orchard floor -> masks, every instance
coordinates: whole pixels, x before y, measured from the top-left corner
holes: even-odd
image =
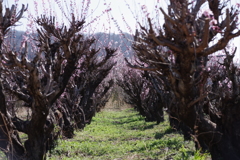
[[[86,126],[84,130],[75,132],[75,137],[72,139],[58,141],[58,146],[52,151],[48,155],[47,159],[50,160],[121,160],[169,160],[171,159],[176,160],[203,159],[201,160],[210,159],[208,155],[203,155],[195,151],[193,142],[188,141],[184,141],[181,135],[170,128],[166,117],[164,122],[158,125],[154,122],[145,122],[143,117],[141,117],[138,113],[131,109],[117,110],[105,109],[93,118],[91,125]]]

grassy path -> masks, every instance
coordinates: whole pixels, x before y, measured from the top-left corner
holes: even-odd
[[[179,160],[198,159],[206,159],[205,155],[201,155],[197,152],[194,151],[194,144],[191,142],[184,142],[182,136],[174,132],[169,126],[167,121],[158,125],[155,123],[149,122],[145,122],[143,118],[134,111],[130,109],[127,109],[122,111],[104,111],[96,115],[91,124],[86,127],[83,131],[76,132],[74,139],[66,140],[60,140],[59,144],[51,154],[48,154],[48,160],[57,160],[61,159],[66,160],[114,160],[138,160],[169,159]]]

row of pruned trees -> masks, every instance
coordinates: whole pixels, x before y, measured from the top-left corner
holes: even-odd
[[[109,98],[113,82],[108,76],[112,68],[116,64],[113,60],[115,50],[108,48],[101,50],[95,47],[96,40],[92,38],[86,38],[81,32],[84,26],[84,20],[76,20],[73,14],[69,27],[63,25],[56,28],[55,18],[43,16],[36,19],[35,22],[38,26],[36,39],[34,39],[36,45],[33,53],[28,53],[28,43],[24,42],[24,46],[21,51],[16,52],[4,45],[5,37],[10,29],[22,16],[27,9],[23,4],[19,12],[14,4],[10,10],[9,8],[3,9],[1,1],[0,4],[0,23],[1,27],[0,46],[1,69],[0,74],[1,79],[0,88],[0,137],[1,141],[0,145],[0,149],[4,152],[8,159],[32,159],[39,160],[46,159],[46,152],[54,146],[57,138],[61,135],[68,138],[72,138],[74,129],[83,129],[85,125],[90,123],[93,115],[101,109]],[[9,107],[11,103],[10,99],[20,103],[18,105],[29,109],[28,115],[25,119],[15,113],[16,109]],[[27,134],[27,140],[22,142],[19,136],[20,131]],[[29,54],[34,55],[32,60]]]
[[[170,91],[168,87],[169,87],[167,81],[166,77],[157,76],[155,73],[147,71],[143,71],[136,69],[139,68],[135,66],[135,69],[125,67],[122,72],[117,78],[116,83],[117,87],[114,88],[119,87],[119,94],[121,94],[121,98],[118,98],[128,104],[137,111],[138,111],[141,116],[145,117],[145,122],[155,122],[158,124],[164,121],[164,112],[168,114],[170,125],[174,130],[179,131],[184,135],[184,140],[190,140],[192,132],[190,128],[180,121],[177,117],[176,112],[171,111],[175,109],[174,106],[176,105],[173,100],[173,96]]]
[[[233,59],[236,49],[229,50],[227,46],[230,40],[240,35],[238,25],[239,5],[233,6],[227,9],[228,1],[210,0],[200,0],[196,1],[180,0],[170,0],[168,6],[167,10],[159,8],[164,17],[164,22],[162,26],[154,26],[153,19],[147,18],[148,25],[144,26],[140,25],[140,31],[137,30],[134,38],[133,47],[136,56],[138,60],[133,63],[127,62],[129,67],[148,72],[151,77],[151,82],[154,87],[163,98],[163,104],[171,118],[175,119],[182,124],[179,129],[187,128],[188,131],[199,149],[210,151],[212,159],[240,159],[239,132],[240,113],[239,88],[240,84],[239,77],[239,68],[233,63]],[[138,93],[142,88],[145,93],[148,92],[146,88],[141,81],[145,81],[145,77],[141,75],[131,83],[131,88],[138,84],[141,89],[132,91]],[[219,51],[223,51],[224,58],[211,60],[209,56]],[[200,13],[203,6],[210,9]],[[126,94],[132,89],[126,85]]]
[[[239,68],[233,64],[233,58],[236,50],[229,51],[226,47],[231,39],[240,35],[238,27],[238,18],[239,10],[236,6],[225,10],[228,1],[208,0],[189,1],[185,0],[170,0],[166,11],[160,8],[164,18],[163,26],[154,26],[153,19],[147,18],[148,26],[141,26],[136,32],[132,47],[138,60],[133,63],[127,62],[130,67],[141,71],[130,69],[123,70],[123,74],[117,80],[117,85],[123,89],[127,96],[124,97],[125,102],[132,105],[149,121],[163,122],[163,108],[165,108],[170,117],[170,122],[173,127],[184,132],[189,135],[195,140],[197,148],[210,151],[213,159],[240,159],[239,142],[239,91]],[[27,8],[23,5],[21,10],[17,12],[15,4],[4,12],[0,4],[0,22],[1,26],[0,47],[1,66],[0,103],[0,148],[9,159],[45,159],[46,152],[54,146],[54,141],[61,133],[66,137],[72,138],[75,128],[82,129],[85,125],[90,123],[92,117],[104,104],[108,99],[113,82],[110,78],[106,78],[115,64],[112,60],[115,50],[107,48],[101,53],[94,47],[95,39],[87,38],[81,33],[85,20],[77,21],[73,14],[69,27],[64,26],[56,27],[54,17],[48,18],[44,16],[40,17],[35,20],[39,27],[35,41],[36,47],[33,58],[29,59],[27,43],[21,52],[14,52],[4,45],[4,38],[10,27],[20,19]],[[28,118],[24,119],[15,114],[13,109],[9,112],[10,100],[17,100],[20,105],[30,109]],[[221,61],[214,64],[209,60],[209,56],[223,49],[225,56]],[[19,132],[23,132],[28,135],[28,139],[22,143],[19,137]],[[210,7],[207,11],[200,13],[201,6]],[[55,126],[61,128],[56,131]]]
[[[158,125],[160,122],[164,121],[163,106],[162,95],[158,93],[149,79],[149,76],[147,72],[136,71],[136,70],[128,68],[124,68],[126,69],[123,69],[121,75],[117,78],[116,83],[123,91],[123,95],[122,98],[124,102],[130,105],[136,110],[144,117],[147,122],[152,121],[150,122],[156,121]]]

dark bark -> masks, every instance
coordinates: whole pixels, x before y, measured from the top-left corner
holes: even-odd
[[[84,129],[85,125],[91,123],[91,120],[98,110],[99,112],[101,107],[99,106],[103,104],[103,102],[101,99],[107,94],[108,90],[112,87],[111,80],[107,80],[110,73],[112,69],[115,64],[112,59],[116,50],[106,48],[104,52],[97,53],[99,52],[89,52],[85,58],[82,63],[79,64],[78,68],[71,79],[70,85],[68,85],[63,95],[60,99],[60,104],[57,104],[62,106],[62,109],[66,110],[67,114],[66,113],[66,118],[72,120],[70,121],[75,122],[71,125],[78,129]],[[99,55],[104,55],[103,59],[99,59]],[[68,128],[65,124],[63,128]],[[106,95],[107,99],[110,97]]]
[[[168,111],[171,116],[191,129],[193,138],[196,142],[197,147],[203,150],[209,150],[213,159],[240,159],[239,152],[239,146],[240,142],[237,137],[239,120],[238,102],[239,88],[239,72],[233,64],[234,53],[230,54],[225,48],[228,44],[231,39],[240,35],[236,22],[239,12],[237,8],[226,9],[225,16],[221,17],[225,4],[221,4],[220,1],[210,0],[208,2],[209,7],[212,11],[197,17],[196,15],[205,1],[199,1],[190,7],[188,1],[186,0],[180,2],[172,1],[168,7],[168,13],[160,7],[160,9],[165,18],[165,22],[162,28],[158,26],[157,28],[161,28],[159,32],[156,32],[150,18],[148,18],[149,26],[145,27],[141,26],[141,32],[135,35],[135,39],[136,43],[133,43],[133,48],[138,58],[138,64],[142,61],[142,66],[131,65],[127,60],[128,65],[133,68],[154,72],[161,81],[165,82],[164,89],[171,94],[171,98],[174,104]],[[207,64],[208,56],[223,49],[225,49],[225,57],[223,61],[211,66],[211,63]],[[222,35],[215,44],[213,40],[220,31]]]
[[[10,159],[25,159],[38,160],[46,159],[46,155],[47,151],[55,147],[56,141],[61,134],[66,137],[73,138],[74,125],[72,123],[72,115],[76,122],[81,114],[79,124],[86,124],[86,115],[89,120],[94,114],[98,105],[94,105],[91,98],[99,85],[103,80],[108,75],[115,63],[109,61],[114,55],[115,50],[106,48],[106,56],[100,59],[98,55],[99,50],[94,49],[92,45],[96,39],[86,39],[80,32],[85,22],[85,20],[77,21],[73,15],[70,23],[70,27],[63,26],[59,28],[56,28],[55,17],[48,18],[44,15],[37,18],[35,22],[39,25],[37,33],[38,38],[34,39],[37,49],[33,55],[33,59],[29,60],[27,42],[21,52],[21,56],[7,48],[1,46],[1,73],[0,96],[0,126],[0,137],[3,143],[0,143],[0,148],[6,155]],[[1,27],[0,46],[10,26],[14,25],[22,16],[23,12],[27,9],[24,5],[18,13],[14,4],[11,9],[5,8],[5,15],[3,15],[2,1],[0,3],[0,23]],[[84,102],[84,106],[79,106],[81,98],[79,93],[74,95],[75,89],[70,93],[72,97],[76,96],[72,102],[59,107],[57,100],[68,91],[68,86],[74,86],[72,79],[77,75],[76,68],[80,69],[81,75],[81,83],[77,84],[77,90],[83,90],[87,92],[86,97],[83,93]],[[22,102],[21,104],[30,109],[30,116],[26,119],[19,117],[12,108],[12,115],[8,114],[6,99],[12,98]],[[23,146],[18,136],[18,131],[23,132],[29,136]],[[84,80],[84,73],[88,72],[88,77]],[[94,71],[94,76],[91,75],[89,70]],[[91,110],[93,105],[95,110]],[[67,108],[68,104],[72,107]]]
[[[122,88],[125,95],[123,99],[126,103],[132,105],[144,118],[145,116],[145,121],[150,122],[156,121],[158,125],[159,123],[164,121],[163,105],[162,100],[162,95],[159,93],[157,91],[152,84],[148,78],[150,78],[145,74],[149,73],[139,72],[130,69],[123,71],[123,72],[120,78],[118,79],[117,84]]]
[[[11,117],[7,110],[6,102],[4,93],[3,92],[2,81],[0,84],[0,137],[1,141],[0,146],[0,150],[3,151],[8,159],[17,160],[22,159],[25,155],[25,150],[22,144],[21,143],[18,133],[13,124],[11,121]],[[0,2],[0,19],[1,29],[0,46],[1,47],[0,56],[2,56],[3,55],[2,46],[3,41],[5,36],[9,30],[9,26],[10,27],[16,23],[22,16],[25,11],[26,11],[26,7],[23,5],[21,10],[18,13],[17,10],[16,5],[12,5],[12,8],[5,8],[5,14],[3,14],[3,9],[2,2]],[[2,77],[2,72],[3,70],[1,67],[1,75]],[[15,15],[14,20],[12,19],[14,14]],[[15,14],[12,13],[14,12]]]
[[[11,120],[8,113],[7,114],[6,106],[5,97],[2,90],[2,86],[0,83],[0,126],[1,124],[0,131],[0,140],[1,138],[0,148],[5,154],[8,159],[15,160],[21,159],[25,154],[25,150],[22,144],[21,143],[18,133],[14,128],[13,124],[11,124]]]
[[[74,127],[71,121],[71,118],[69,116],[69,112],[67,112],[67,110],[63,107],[59,108],[59,109],[63,116],[62,119],[63,117],[63,124],[62,133],[63,131],[62,135],[67,138],[73,138],[74,134]]]
[[[46,147],[47,139],[48,135],[46,135],[46,130],[45,126],[48,114],[49,114],[48,105],[45,99],[42,97],[35,94],[31,95],[34,96],[34,102],[32,105],[32,117],[30,122],[29,123],[27,131],[28,137],[27,141],[24,144],[25,147],[27,151],[26,158],[27,159],[37,159],[35,160],[42,159],[46,159],[45,155],[46,153]],[[31,90],[35,90],[36,89],[34,85]]]
[[[38,31],[37,47],[39,47],[35,54],[34,60],[29,60],[27,56],[27,43],[25,46],[25,50],[20,59],[17,54],[7,48],[4,48],[1,53],[1,67],[2,84],[4,84],[4,95],[1,87],[1,118],[0,122],[3,127],[0,130],[0,135],[6,143],[2,143],[1,149],[4,151],[7,156],[13,159],[32,159],[36,160],[41,159],[46,159],[46,152],[54,147],[57,139],[61,133],[61,130],[54,132],[55,126],[65,130],[64,134],[68,137],[73,137],[73,126],[69,125],[70,120],[66,118],[66,113],[62,109],[63,114],[58,110],[51,110],[54,108],[56,101],[64,91],[77,66],[77,63],[82,56],[88,53],[95,54],[97,51],[89,49],[94,42],[94,39],[85,39],[82,35],[77,33],[81,30],[84,21],[76,21],[73,15],[70,30],[65,27],[59,29],[54,27],[55,22],[53,17],[49,18],[43,16],[36,21],[41,28]],[[23,101],[24,104],[31,109],[31,116],[27,120],[19,118],[16,114],[12,117],[8,114],[5,99],[10,97],[14,97],[15,99]],[[28,137],[23,146],[19,139],[17,130],[26,133]],[[55,38],[56,42],[51,43],[51,38]],[[85,67],[89,67],[87,63]],[[22,13],[24,8],[23,6]]]

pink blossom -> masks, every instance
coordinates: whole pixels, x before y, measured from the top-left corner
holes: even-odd
[[[212,19],[209,23],[210,27],[211,26],[217,25],[217,20],[216,19]]]
[[[211,26],[211,29],[217,32],[221,32],[220,27],[216,26]]]
[[[206,9],[203,13],[204,16],[208,18],[211,18],[212,20],[213,16],[213,12],[209,9]]]
[[[142,7],[140,8],[145,9],[146,7],[146,5],[142,5]]]
[[[222,32],[221,31],[219,26],[217,26],[217,20],[216,19],[212,19],[209,23],[211,29],[218,32]]]

